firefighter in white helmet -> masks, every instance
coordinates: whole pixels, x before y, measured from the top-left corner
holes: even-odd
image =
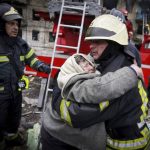
[[[107,147],[110,149],[121,149],[125,150],[132,149],[132,150],[147,149],[148,141],[150,141],[150,131],[145,122],[145,120],[148,114],[148,101],[147,94],[144,87],[143,82],[140,78],[138,84],[135,88],[133,88],[122,96],[116,99],[116,101],[110,101],[107,105],[103,107],[97,108],[97,112],[92,109],[92,110],[82,107],[77,107],[75,103],[69,104],[68,109],[71,123],[73,127],[80,128],[86,128],[101,121],[105,121],[106,131],[108,136],[107,139]],[[128,41],[128,35],[127,30],[125,25],[114,16],[110,15],[103,15],[96,18],[90,25],[87,31],[85,39],[90,42],[91,54],[97,64],[97,68],[102,74],[106,74],[108,72],[113,72],[125,66],[128,66],[132,64],[134,60],[133,54],[127,49]],[[84,102],[86,97],[90,100],[91,96],[86,91],[85,86],[89,86],[86,84],[82,84],[76,83],[65,87],[66,91],[64,98],[68,99],[73,100],[77,99],[79,101]],[[102,89],[96,89],[98,94]],[[86,94],[86,96],[82,94]]]
[[[125,47],[128,43],[128,36],[125,25],[114,16],[110,15],[104,15],[95,19],[91,24],[89,28],[85,39],[91,41],[90,49],[91,47],[91,56],[97,64],[97,68],[104,76],[93,77],[89,79],[86,74],[81,76],[76,75],[70,79],[63,89],[63,101],[60,94],[61,92],[59,88],[54,89],[53,98],[46,110],[43,116],[42,132],[42,150],[48,150],[50,146],[54,149],[63,149],[67,150],[71,149],[90,150],[106,150],[105,139],[106,139],[104,122],[105,122],[108,136],[112,138],[111,141],[107,138],[108,144],[114,142],[115,136],[122,135],[124,140],[128,141],[130,135],[126,133],[129,128],[137,129],[137,123],[142,124],[144,119],[139,120],[139,114],[134,115],[137,111],[146,116],[147,104],[147,98],[143,99],[145,105],[144,112],[141,111],[142,102],[138,90],[137,84],[129,91],[124,95],[125,91],[121,93],[122,89],[126,87],[127,80],[129,76],[125,73],[119,71],[120,68],[125,67],[130,68],[129,66],[133,63],[134,57]],[[111,129],[117,132],[121,127],[126,130],[119,131],[118,135],[113,135],[110,133]],[[141,81],[139,81],[139,88],[144,93]],[[144,142],[144,146],[146,145],[145,136],[139,138]],[[148,130],[144,123],[144,131],[146,131],[146,139],[147,137]],[[132,82],[137,77],[135,76],[129,81]],[[117,76],[111,76],[117,72]],[[114,149],[117,149],[118,143],[114,143],[117,147]],[[136,131],[141,130],[143,133],[142,127]],[[65,73],[63,69],[59,72]],[[131,136],[135,136],[132,131]],[[101,103],[102,101],[106,101],[106,103]],[[123,122],[121,119],[127,119]],[[123,73],[121,77],[119,73]],[[116,80],[121,79],[120,82]],[[117,99],[116,94],[118,90]],[[133,93],[135,94],[136,98],[134,97]],[[132,121],[130,117],[133,117]]]
[[[29,45],[22,39],[18,36],[19,28],[21,24],[21,20],[22,18],[18,12],[10,5],[5,3],[1,3],[0,6],[0,71],[0,126],[0,148],[1,150],[5,149],[4,145],[11,146],[15,146],[22,145],[24,144],[24,140],[23,140],[18,132],[18,129],[21,117],[22,90],[23,89],[28,88],[29,84],[29,82],[28,78],[24,75],[24,71],[25,65],[28,65],[34,69],[47,73],[51,72],[50,71],[50,67],[37,59],[33,49],[29,47]]]

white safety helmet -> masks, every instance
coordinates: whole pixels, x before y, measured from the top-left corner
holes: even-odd
[[[94,19],[91,23],[87,31],[85,38],[85,40],[107,40],[114,41],[121,45],[128,45],[128,35],[127,30],[125,24],[121,22],[118,18],[114,16],[109,14],[104,14],[106,15],[102,15]]]

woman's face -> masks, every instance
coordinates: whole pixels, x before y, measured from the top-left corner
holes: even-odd
[[[108,45],[108,42],[104,40],[92,40],[94,41],[90,41],[90,49],[91,49],[90,53],[91,55],[94,59],[95,60],[99,59],[102,54]]]
[[[86,60],[85,61],[81,61],[79,64],[84,71],[88,73],[94,73],[95,71],[95,69],[94,65],[93,67],[91,63]]]
[[[17,37],[19,28],[18,25],[19,24],[17,20],[11,20],[13,21],[9,21],[5,23],[5,27],[6,33],[7,33],[9,37]]]

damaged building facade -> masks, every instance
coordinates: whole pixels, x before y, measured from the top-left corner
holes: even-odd
[[[63,1],[61,0],[12,0],[3,0],[0,2],[7,2],[15,6],[23,17],[22,26],[20,34],[24,40],[26,40],[35,51],[37,55],[42,56],[51,56],[52,54],[53,47],[54,45],[55,35],[53,35],[53,22],[50,18],[50,16],[52,20],[53,14],[49,14],[48,4],[49,2],[57,4],[58,3]],[[78,2],[84,2],[82,1],[91,2],[95,2],[104,7],[108,9],[114,8],[115,7],[119,9],[124,7],[128,10],[129,14],[129,19],[131,19],[134,26],[134,30],[137,37],[142,38],[142,14],[140,6],[141,0],[113,0],[110,4],[110,0],[69,0],[67,1]]]

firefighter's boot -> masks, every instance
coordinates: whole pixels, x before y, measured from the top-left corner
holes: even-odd
[[[26,141],[25,140],[21,135],[22,134],[17,133],[15,134],[8,134],[5,138],[6,145],[9,147],[20,146],[21,146],[25,145]]]

